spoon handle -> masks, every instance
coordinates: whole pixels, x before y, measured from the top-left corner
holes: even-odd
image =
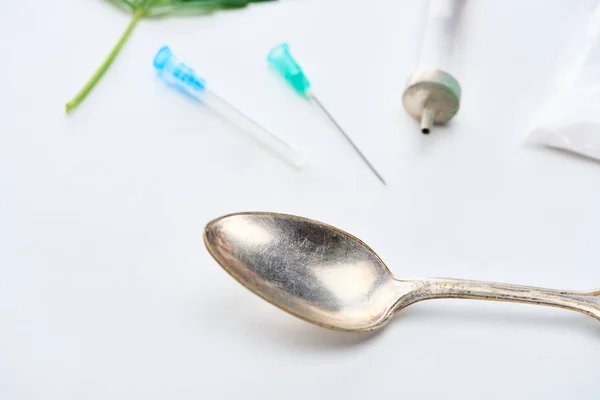
[[[445,279],[426,279],[428,280],[413,281],[414,288],[409,295],[404,297],[397,305],[396,311],[418,301],[429,299],[456,298],[525,303],[562,308],[580,312],[600,320],[600,290],[588,292],[573,292],[507,284],[465,280]]]

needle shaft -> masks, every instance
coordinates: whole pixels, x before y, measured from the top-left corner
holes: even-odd
[[[358,154],[376,176],[385,186],[386,182],[356,145],[339,124],[327,110],[315,95],[311,95],[311,98],[318,107],[344,136]]]

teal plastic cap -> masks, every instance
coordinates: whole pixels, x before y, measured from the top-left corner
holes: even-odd
[[[301,68],[292,56],[289,50],[289,45],[285,43],[275,46],[269,53],[267,59],[271,66],[273,66],[294,89],[298,93],[306,98],[310,97],[310,83]]]

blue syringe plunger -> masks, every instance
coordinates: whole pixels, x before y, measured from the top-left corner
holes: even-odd
[[[158,72],[161,79],[170,85],[187,94],[195,97],[204,92],[206,85],[205,80],[196,74],[194,70],[185,64],[178,61],[168,46],[164,46],[159,50],[154,59],[154,66]]]

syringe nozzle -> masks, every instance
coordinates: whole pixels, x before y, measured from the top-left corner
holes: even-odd
[[[432,105],[428,105],[423,108],[420,122],[421,132],[424,134],[429,134],[433,125],[434,125],[436,109]]]
[[[444,71],[437,69],[416,70],[411,76],[406,89],[403,95],[403,105],[407,112],[420,123],[421,132],[425,134],[429,133],[434,125],[446,124],[458,111],[460,102],[461,90],[459,84],[453,76]]]

